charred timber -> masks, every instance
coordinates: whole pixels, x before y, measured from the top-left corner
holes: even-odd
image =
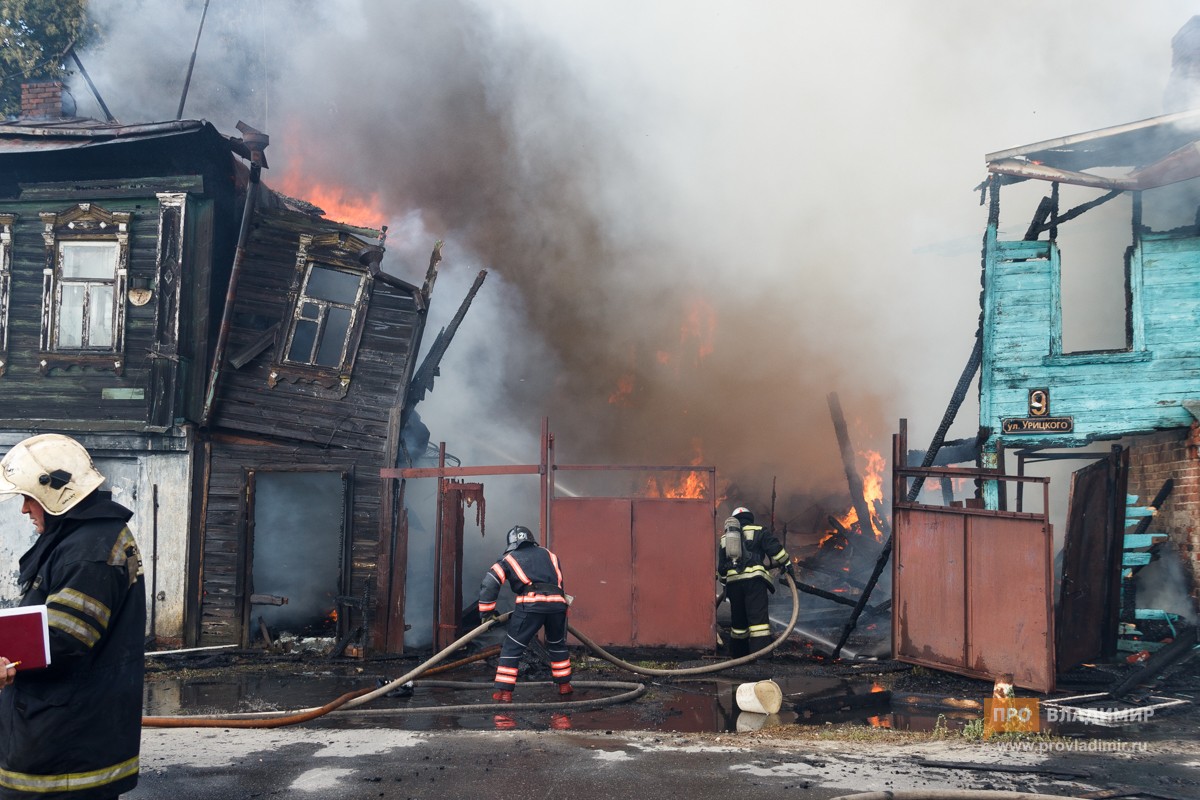
[[[862,531],[874,535],[871,512],[862,491],[862,480],[855,465],[854,456],[839,398],[836,393],[830,393],[827,398],[835,430],[839,445],[852,502],[857,514]]]

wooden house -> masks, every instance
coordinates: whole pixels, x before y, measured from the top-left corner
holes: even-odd
[[[1006,454],[1024,465],[1051,451],[1089,463],[1072,477],[1062,559],[1057,631],[1059,670],[1126,649],[1152,648],[1135,633],[1139,624],[1161,617],[1159,610],[1140,608],[1132,580],[1168,541],[1185,565],[1193,598],[1200,574],[1200,216],[1200,201],[1189,187],[1200,175],[1200,111],[1190,110],[991,153],[986,158],[990,176],[984,187],[991,206],[984,244],[980,408],[984,467],[1004,467]],[[1116,254],[1124,266],[1124,347],[1073,352],[1063,346],[1063,260],[1059,235],[1096,207],[1118,201],[1128,210]],[[1009,185],[1042,180],[1048,188],[1022,238],[1000,236],[1001,199]],[[1149,222],[1148,209],[1173,204],[1175,224],[1156,231]],[[1061,207],[1060,186],[1084,187],[1092,196],[1071,208]],[[987,508],[1014,508],[991,481],[984,498]],[[1076,270],[1091,267],[1085,257],[1073,263]]]
[[[384,233],[327,220],[320,210],[272,191],[262,184],[267,136],[239,123],[240,136],[226,136],[207,122],[188,120],[126,126],[61,115],[60,84],[28,85],[26,114],[0,125],[0,451],[35,432],[67,432],[90,448],[117,499],[133,508],[151,595],[149,633],[161,646],[243,645],[286,631],[376,650],[402,629],[403,568],[394,579],[398,510],[394,486],[379,479],[379,470],[397,464],[407,394],[439,259],[433,258],[423,286],[417,287],[383,272]],[[0,565],[5,575],[28,543],[6,537]],[[0,505],[4,524],[17,515],[12,503]],[[0,604],[17,590],[1,581]]]

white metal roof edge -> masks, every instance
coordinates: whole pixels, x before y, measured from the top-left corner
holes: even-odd
[[[986,154],[985,161],[989,163],[1000,159],[1020,156],[1030,153],[1100,139],[1108,136],[1161,126],[1188,119],[1200,118],[1200,109],[1192,109],[1092,131],[1056,138]]]

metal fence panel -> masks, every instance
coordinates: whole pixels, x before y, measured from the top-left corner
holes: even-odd
[[[570,623],[602,646],[627,645],[633,642],[633,625],[631,609],[633,569],[631,518],[633,501],[625,498],[556,498],[550,503],[551,549],[561,558],[566,592],[575,598],[569,613]]]
[[[634,581],[633,624],[634,641],[639,645],[690,648],[711,648],[715,646],[715,586],[716,552],[715,513],[711,501],[678,499],[638,499],[633,504]]]
[[[897,659],[988,680],[1011,674],[1014,684],[1041,692],[1052,691],[1055,683],[1050,527],[1044,518],[1016,517],[997,512],[976,513],[956,507],[897,508],[894,514],[894,655]]]

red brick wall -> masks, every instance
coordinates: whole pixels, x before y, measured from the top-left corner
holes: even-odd
[[[22,84],[21,114],[22,118],[56,118],[62,116],[62,99],[63,83],[59,81],[42,81]]]
[[[1191,580],[1190,592],[1194,600],[1200,598],[1200,425],[1194,424],[1191,429],[1179,429],[1152,434],[1131,440],[1128,493],[1138,495],[1138,505],[1150,504],[1168,478],[1174,478],[1173,490],[1151,524],[1150,530],[1165,532],[1185,563],[1185,570]]]

